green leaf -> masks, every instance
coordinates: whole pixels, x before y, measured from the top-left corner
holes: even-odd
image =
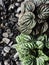
[[[40,19],[44,19],[45,20],[49,18],[49,8],[48,3],[44,3],[46,4],[41,4],[38,8],[37,10],[38,16]],[[47,26],[46,25],[46,27],[47,27]]]
[[[47,35],[45,33],[44,37],[46,42],[47,42]]]
[[[30,55],[26,56],[22,59],[22,65],[33,65],[37,63],[33,61],[36,61],[35,57]]]
[[[45,21],[41,29],[41,33],[43,33],[47,31],[48,27],[48,23],[46,22]]]
[[[19,57],[22,58],[29,54],[30,55],[31,55],[30,51],[35,51],[33,50],[34,46],[34,42],[32,42],[30,36],[22,34],[20,34],[20,35],[16,37],[16,40],[18,44],[16,45],[16,49],[19,53]]]
[[[49,41],[45,43],[45,45],[49,50]]]
[[[39,53],[37,58],[36,59],[37,65],[45,65],[45,61],[49,61],[49,57],[44,54],[43,51],[39,50],[38,53]]]
[[[44,35],[41,35],[36,39],[43,42],[46,41],[47,41],[47,35],[45,33]]]
[[[45,65],[44,62],[43,58],[39,57],[40,58],[36,58],[37,65]]]
[[[29,41],[30,39],[31,41],[31,37],[29,35],[21,34],[20,35],[16,37],[16,42],[20,44],[21,43],[25,43]]]
[[[27,2],[23,2],[21,5],[21,11],[22,13],[26,12],[30,11],[28,12],[33,12],[35,10],[35,6],[34,3],[33,3],[29,1],[25,1]]]
[[[43,49],[44,45],[43,42],[39,41],[36,41],[36,45],[37,49]]]
[[[16,47],[16,49],[19,53],[19,57],[22,62],[22,65],[31,65],[35,64],[34,61],[35,61],[35,57],[32,55],[30,51],[33,50],[31,51],[35,51],[33,49],[34,47],[32,42],[26,42],[26,44],[23,40],[24,43],[20,44],[18,43]]]
[[[17,24],[19,25],[17,27],[20,32],[26,34],[30,34],[31,33],[33,28],[36,26],[35,15],[31,12],[25,12],[25,13],[21,15],[23,16],[20,15],[19,19]]]
[[[39,50],[38,52],[40,57],[45,61],[48,61],[49,59],[49,57],[42,52],[44,51]]]
[[[39,36],[37,40],[42,41],[44,41],[44,36]]]
[[[19,54],[19,57],[22,62],[22,65],[45,65],[45,61],[49,61],[49,57],[45,54],[43,52],[44,42],[48,41],[47,40],[47,35],[44,35],[37,39],[36,39],[32,37],[32,39],[29,35],[21,34],[20,35],[16,37],[17,44],[14,46],[12,47],[15,47]],[[37,55],[36,56],[36,54],[37,54]]]
[[[13,48],[17,49],[16,48],[17,44],[13,44],[12,47]]]
[[[17,44],[16,49],[19,53],[19,54],[22,58],[29,54],[30,55],[31,55],[37,51],[34,51],[34,45],[33,44],[35,43],[29,42],[26,43],[21,44]]]

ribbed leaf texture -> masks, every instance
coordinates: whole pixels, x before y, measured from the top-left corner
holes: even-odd
[[[25,1],[27,2],[23,2],[21,5],[22,10],[21,8],[22,12],[21,10],[22,13],[30,11],[31,12],[33,12],[35,10],[35,6],[34,3],[33,3],[29,1]]]
[[[19,57],[22,62],[22,65],[48,65],[49,57],[49,0],[25,0],[21,5],[21,12],[18,18],[17,29],[18,27],[18,30],[22,33],[20,35],[16,37],[16,40],[17,44],[12,46],[13,47],[19,52]]]
[[[49,0],[25,0],[21,5],[21,13],[18,20],[18,29],[21,33],[28,34],[36,35],[46,33],[47,35],[47,32],[49,36]]]
[[[41,19],[45,19],[49,18],[49,4],[41,4],[38,9],[37,11],[39,19],[40,18]]]
[[[24,14],[22,14],[18,21],[18,27],[19,31],[26,34],[30,34],[31,33],[33,28],[35,27],[36,23],[34,19],[35,19],[35,15],[31,12],[27,12]]]
[[[48,40],[47,35],[42,35],[37,37],[36,39],[32,36],[27,35],[23,34],[20,34],[20,35],[16,37],[16,40],[17,44],[12,46],[19,52],[19,57],[22,62],[22,65],[45,65],[45,62],[49,61],[49,56],[46,55],[43,51],[45,46],[48,48],[46,45],[47,40],[48,42],[47,38]],[[46,50],[46,52],[47,52],[47,51]]]

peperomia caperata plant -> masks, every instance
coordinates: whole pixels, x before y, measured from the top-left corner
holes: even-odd
[[[49,39],[46,34],[38,36],[37,38],[36,36],[36,40],[34,36],[32,36],[26,35],[21,33],[20,35],[16,37],[16,40],[17,44],[12,46],[15,48],[16,48],[16,49],[19,53],[19,57],[22,62],[22,65],[47,65],[49,64],[45,64],[49,61],[49,55],[45,54],[49,51],[45,51],[46,48],[49,49]],[[45,48],[45,49],[44,50],[44,48]]]
[[[21,12],[19,16],[18,17],[17,29],[19,30],[21,34],[20,35],[16,37],[16,40],[17,44],[12,46],[15,48],[16,48],[16,49],[19,53],[19,57],[22,62],[22,65],[49,65],[48,63],[49,61],[49,0],[25,0],[21,5]]]

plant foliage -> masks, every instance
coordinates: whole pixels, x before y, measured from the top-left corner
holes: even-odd
[[[15,47],[16,49],[19,52],[19,57],[20,57],[20,59],[22,61],[22,65],[46,65],[45,62],[49,61],[49,56],[47,56],[43,51],[45,46],[49,49],[49,46],[47,45],[48,43],[47,43],[47,40],[49,42],[47,37],[47,35],[41,35],[37,37],[36,39],[33,36],[32,37],[28,35],[25,35],[25,34],[20,34],[19,36],[16,37],[17,44],[12,46]],[[16,46],[16,47],[15,47]]]

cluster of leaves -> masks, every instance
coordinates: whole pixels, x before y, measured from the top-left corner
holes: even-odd
[[[22,65],[47,65],[46,62],[49,61],[49,56],[45,54],[43,50],[44,50],[44,48],[45,46],[48,50],[49,48],[49,39],[46,34],[39,36],[35,39],[33,36],[26,35],[21,33],[20,35],[16,37],[17,44],[12,46],[15,48],[16,48],[16,49],[19,53],[20,60],[22,61]]]
[[[16,37],[16,40],[17,44],[12,46],[15,48],[16,48],[16,49],[19,53],[19,57],[22,62],[22,65],[49,65],[47,63],[49,60],[49,52],[48,54],[49,48],[49,37],[46,36],[48,35],[44,34],[48,31],[49,31],[49,22],[48,24],[49,16],[49,0],[24,0],[26,1],[22,3],[21,6],[21,14],[19,16],[17,26],[18,30],[22,33],[20,35]],[[29,36],[30,34],[34,36]]]
[[[35,35],[42,34],[48,32],[49,28],[49,22],[48,24],[49,18],[49,0],[27,0],[21,4],[21,14],[19,15],[18,24],[17,22],[18,26],[17,27],[20,32],[26,34],[30,34]]]

